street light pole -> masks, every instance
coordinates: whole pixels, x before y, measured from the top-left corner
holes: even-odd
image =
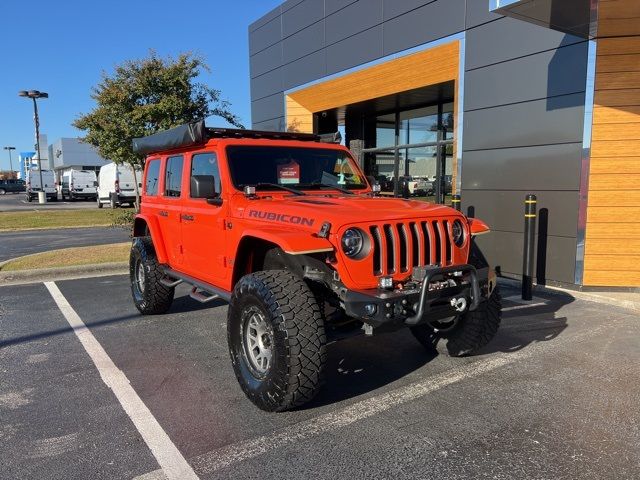
[[[36,149],[38,156],[38,168],[41,188],[44,193],[44,186],[42,174],[41,161],[41,157],[39,137],[39,120],[36,96],[31,97],[33,101],[34,111],[35,130],[36,136]],[[45,194],[45,200],[46,198],[46,192]]]
[[[10,171],[13,172],[12,161],[12,156],[11,152],[17,148],[15,147],[10,146],[6,146],[5,145],[4,150],[8,150],[9,154],[10,166]]]
[[[38,169],[40,180],[40,184],[42,195],[39,192],[39,203],[46,203],[46,194],[43,181],[41,165],[41,156],[39,138],[39,120],[37,104],[37,98],[48,98],[48,93],[35,90],[31,90],[29,91],[21,91],[17,94],[22,97],[27,97],[33,99],[34,111],[34,117],[36,137],[36,146],[38,157]]]

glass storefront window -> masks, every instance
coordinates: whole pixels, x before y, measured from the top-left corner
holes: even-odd
[[[436,142],[438,139],[438,110],[437,106],[432,106],[428,107],[406,111],[400,113],[400,144],[415,144]]]
[[[455,163],[453,157],[454,123],[454,102],[428,106],[375,116],[376,146],[365,150],[365,163],[370,166],[369,173],[375,176],[382,188],[382,194],[393,194],[396,181],[394,172],[398,172],[397,184],[398,188],[397,194],[430,201],[450,204],[452,191]]]
[[[443,104],[443,111],[441,127],[443,131],[444,135],[443,136],[444,140],[453,140],[454,136],[454,105],[452,102],[450,103]]]
[[[389,115],[378,116],[376,119],[376,144],[378,148],[387,147],[393,147],[395,144],[395,114],[387,114]]]

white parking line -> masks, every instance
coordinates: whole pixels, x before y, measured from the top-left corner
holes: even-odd
[[[536,307],[542,306],[546,306],[549,304],[545,303],[531,303],[533,304],[520,305],[508,307],[504,307],[500,310],[503,312],[518,310]]]
[[[254,457],[259,456],[287,445],[307,439],[336,429],[345,427],[426,395],[440,389],[463,380],[479,376],[515,361],[519,356],[514,354],[510,356],[502,356],[470,364],[444,372],[435,376],[359,402],[334,412],[330,412],[294,425],[279,432],[266,435],[216,450],[191,459],[195,469],[201,474],[209,474],[221,469]]]
[[[62,313],[97,368],[104,383],[111,389],[156,459],[167,479],[172,480],[198,480],[197,476],[189,464],[165,432],[147,407],[134,390],[124,373],[118,369],[106,352],[68,302],[54,282],[45,282],[45,285]]]

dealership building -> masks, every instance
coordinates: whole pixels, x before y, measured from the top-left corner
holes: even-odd
[[[524,199],[530,193],[537,195],[539,208],[536,268],[537,282],[575,287],[640,287],[640,69],[640,2],[636,0],[288,0],[249,26],[249,44],[253,127],[257,129],[328,133],[340,129],[367,174],[382,177],[410,176],[435,180],[437,201],[448,202],[450,190],[461,195],[464,212],[490,223],[492,234],[477,238],[484,252],[504,276],[518,277],[522,270]]]

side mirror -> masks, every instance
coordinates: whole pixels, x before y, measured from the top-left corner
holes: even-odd
[[[93,184],[94,187],[98,187],[98,182],[96,181],[94,181]]]
[[[221,205],[223,200],[219,198],[219,194],[216,190],[215,185],[215,177],[210,175],[195,175],[191,177],[191,198],[202,198],[207,200],[207,202],[213,205]]]

